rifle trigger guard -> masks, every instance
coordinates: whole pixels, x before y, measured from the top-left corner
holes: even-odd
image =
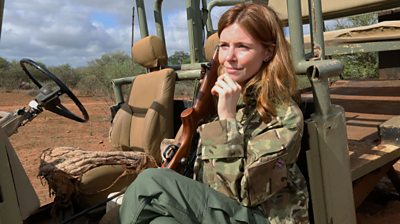
[[[163,161],[167,161],[168,162],[172,159],[179,148],[179,146],[178,145],[170,144],[168,144],[162,155],[162,157]]]
[[[211,68],[211,63],[202,63],[201,66],[204,71],[212,69]]]
[[[203,79],[205,76],[208,70],[210,70],[211,66],[211,64],[209,63],[205,64],[201,64],[201,66],[200,79]]]

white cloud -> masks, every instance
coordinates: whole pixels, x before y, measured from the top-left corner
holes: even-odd
[[[89,61],[99,57],[105,53],[115,51],[124,51],[129,54],[130,49],[131,21],[131,8],[126,6],[132,6],[132,1],[128,0],[118,1],[98,0],[94,1],[88,0],[83,1],[73,0],[37,0],[33,1],[23,0],[15,0],[13,1],[6,1],[3,22],[3,26],[0,44],[0,56],[10,60],[18,60],[24,57],[28,57],[49,65],[56,65],[68,63],[74,66],[83,66]],[[94,19],[91,15],[95,10],[115,17],[117,24],[112,28],[105,26]]]
[[[120,0],[116,1],[104,0],[15,0],[5,1],[5,7],[0,45],[0,56],[10,60],[19,60],[25,56],[49,65],[69,64],[73,66],[84,66],[89,61],[99,57],[105,53],[115,51],[124,51],[130,56],[132,8],[134,0]],[[189,47],[188,40],[185,0],[164,0],[162,8],[167,46],[169,55],[176,51],[188,51]],[[146,7],[147,17],[150,34],[155,34],[153,10],[154,1],[146,0]],[[139,27],[137,21],[137,15],[135,15],[134,40],[140,39]],[[108,18],[114,19],[112,25],[101,23]],[[102,15],[107,15],[102,18],[98,17]]]

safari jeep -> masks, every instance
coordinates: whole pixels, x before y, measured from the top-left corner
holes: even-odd
[[[400,6],[399,0],[339,0],[333,1],[311,0],[265,0],[276,11],[289,31],[287,38],[291,45],[294,64],[299,78],[307,80],[308,86],[299,88],[298,101],[305,118],[305,131],[298,163],[307,178],[310,194],[310,222],[319,224],[330,223],[356,223],[356,209],[365,199],[383,176],[387,175],[400,195],[400,181],[393,165],[400,159],[400,78],[389,80],[340,80],[331,86],[331,78],[340,76],[344,68],[343,63],[337,60],[328,59],[333,55],[360,52],[395,52],[400,50],[400,17],[396,8]],[[129,151],[138,151],[153,155],[155,159],[154,164],[149,163],[142,166],[153,167],[162,160],[159,150],[162,139],[176,137],[181,123],[181,111],[192,106],[196,91],[190,99],[177,97],[174,93],[176,83],[192,79],[195,90],[203,73],[202,64],[207,64],[218,41],[211,16],[214,8],[229,6],[246,0],[186,0],[190,60],[189,64],[168,65],[162,11],[163,0],[156,0],[153,5],[156,30],[157,34],[149,35],[145,6],[150,8],[149,1],[135,0],[141,38],[132,46],[132,56],[136,62],[146,68],[146,74],[113,80],[113,85],[116,103],[111,109],[113,117],[112,131],[110,136],[113,147]],[[122,171],[112,166],[98,166],[89,171],[86,178],[81,180],[80,186],[86,186],[90,194],[81,194],[78,201],[71,202],[80,204],[80,209],[61,218],[54,219],[52,209],[56,201],[41,207],[37,196],[8,138],[24,125],[29,129],[29,122],[44,112],[50,111],[78,122],[86,122],[89,118],[87,111],[70,89],[53,74],[30,59],[21,59],[21,68],[38,88],[40,93],[25,107],[12,112],[0,111],[0,223],[97,223],[117,210],[108,209],[106,205],[112,202],[118,204],[117,193],[110,197],[110,193],[120,192],[133,180],[134,176],[121,176]],[[328,32],[324,32],[324,20],[376,11],[392,15],[392,21],[383,21],[371,26]],[[78,115],[65,107],[60,96],[64,94],[74,102],[79,110]],[[48,77],[55,84],[51,87],[38,81],[28,67]],[[113,180],[100,193],[95,189],[105,179]],[[131,84],[129,97],[125,97],[121,88]],[[303,24],[308,24],[310,33],[303,33]],[[1,16],[4,8],[4,0],[0,0]],[[163,4],[174,4],[168,0]],[[98,172],[105,176],[97,177]]]

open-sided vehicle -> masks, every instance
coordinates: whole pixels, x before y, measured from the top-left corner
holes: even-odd
[[[324,20],[381,10],[390,10],[400,7],[399,0],[355,0],[350,2],[345,0],[330,1],[314,0],[265,0],[281,17],[283,24],[288,25],[289,31],[288,39],[291,45],[296,72],[308,80],[311,86],[306,89],[299,89],[300,102],[306,121],[306,128],[303,139],[302,151],[298,162],[307,176],[311,199],[310,207],[311,223],[356,223],[355,210],[384,175],[388,175],[400,194],[399,180],[393,166],[400,157],[400,144],[399,140],[400,80],[356,81],[340,82],[330,87],[330,78],[340,75],[343,70],[343,65],[340,61],[328,59],[327,55],[372,51],[389,51],[400,50],[400,19],[391,24],[380,23],[372,27],[361,27],[351,30],[346,30],[336,36],[324,31]],[[8,139],[21,125],[34,118],[45,109],[78,121],[84,121],[88,119],[86,111],[73,94],[54,75],[48,74],[60,88],[50,91],[28,75],[41,90],[38,96],[28,106],[13,113],[1,112],[0,120],[0,223],[47,222],[46,208],[39,208],[37,197],[26,176]],[[159,65],[157,69],[170,69],[175,73],[177,82],[184,80],[198,80],[202,74],[201,64],[207,62],[207,53],[205,40],[215,32],[211,15],[215,7],[229,6],[246,0],[186,0],[190,57],[190,63],[179,65]],[[125,102],[122,92],[122,86],[134,83],[138,76],[113,80],[116,104],[111,111],[121,111]],[[147,25],[145,1],[136,0],[136,5],[142,40],[150,36]],[[154,14],[157,36],[165,43],[165,39],[162,15],[162,0],[155,0],[154,5]],[[173,104],[174,115],[172,127],[175,135],[180,124],[179,113],[191,104],[175,97]],[[78,105],[82,113],[82,117],[74,115],[60,104],[59,97],[64,92]],[[91,213],[89,220],[100,220],[105,212],[103,208],[82,212]],[[310,37],[304,37],[303,24],[310,24]],[[46,70],[34,65],[38,69],[47,74]],[[24,59],[22,65],[26,63],[35,63]],[[155,69],[149,69],[150,74]],[[372,32],[379,30],[383,32]]]

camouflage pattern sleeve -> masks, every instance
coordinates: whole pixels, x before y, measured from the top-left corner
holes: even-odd
[[[275,187],[277,183],[268,183],[258,178],[267,176],[273,171],[266,167],[271,167],[267,162],[272,161],[277,164],[283,162],[283,166],[284,170],[278,172],[278,176],[271,174],[272,180],[282,179],[280,175],[284,172],[287,176],[286,164],[293,164],[297,158],[300,147],[301,136],[303,129],[303,119],[301,111],[293,101],[290,105],[281,105],[277,107],[277,116],[272,119],[268,124],[261,121],[254,108],[254,116],[248,116],[243,123],[242,121],[243,112],[238,111],[236,119],[217,121],[205,124],[199,128],[200,138],[200,148],[201,174],[198,178],[212,188],[240,202],[246,206],[254,206],[260,204],[272,195],[275,191],[271,191],[271,186]],[[257,176],[257,181],[250,181],[255,178]]]

